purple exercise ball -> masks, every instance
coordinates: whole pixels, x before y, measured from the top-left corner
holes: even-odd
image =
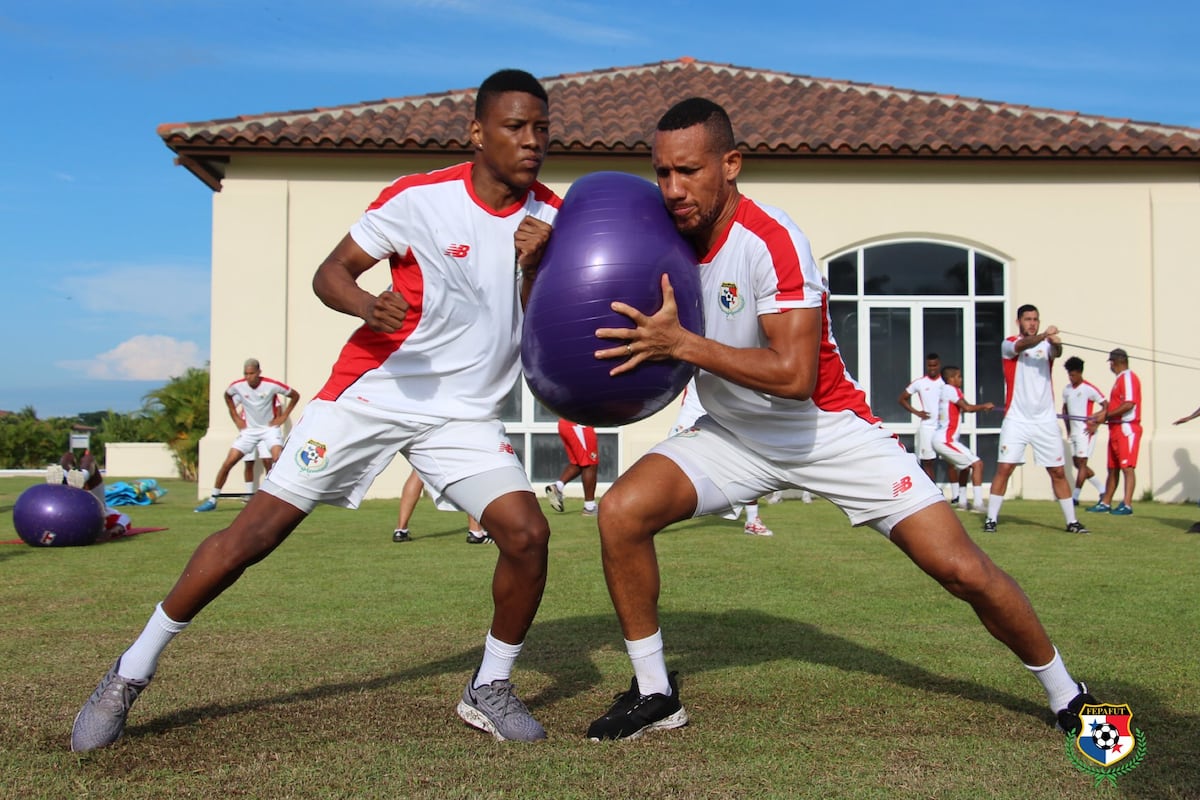
[[[537,399],[557,415],[577,423],[599,427],[617,426],[646,418],[672,403],[694,374],[694,366],[676,360],[645,362],[630,372],[612,377],[608,372],[621,361],[594,358],[595,350],[616,346],[620,343],[595,337],[596,328],[632,328],[632,320],[611,310],[610,303],[620,300],[650,316],[662,307],[661,275],[667,273],[674,291],[680,323],[691,332],[703,334],[704,324],[697,260],[690,244],[678,233],[655,184],[636,176],[617,172],[597,172],[576,180],[565,195],[527,305],[522,336],[522,359],[525,378]]]
[[[105,509],[98,499],[88,491],[63,484],[38,484],[22,492],[13,508],[13,524],[20,538],[30,545],[40,547],[82,546],[93,544],[104,528]]]

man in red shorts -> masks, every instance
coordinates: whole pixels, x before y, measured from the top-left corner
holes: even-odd
[[[1091,512],[1105,512],[1115,515],[1133,515],[1132,503],[1136,484],[1135,471],[1142,435],[1142,427],[1140,423],[1141,399],[1140,381],[1129,367],[1127,352],[1120,347],[1111,351],[1108,359],[1111,371],[1117,376],[1112,389],[1107,407],[1095,413],[1089,422],[1091,432],[1100,424],[1107,422],[1109,426],[1108,455],[1108,470],[1105,491],[1097,504],[1087,509]],[[1111,505],[1117,486],[1124,477],[1124,500],[1115,507]]]
[[[583,485],[585,502],[582,514],[586,516],[597,516],[595,493],[597,482],[599,460],[597,438],[594,428],[559,418],[558,431],[569,460],[556,483],[545,486],[545,492],[553,508],[560,513],[564,510],[564,497],[563,492],[566,483],[579,476]]]

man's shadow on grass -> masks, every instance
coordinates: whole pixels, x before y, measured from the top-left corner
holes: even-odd
[[[1041,699],[1041,691],[1032,680],[1028,696],[1018,697],[973,681],[939,675],[871,647],[864,646],[810,624],[747,609],[725,612],[662,612],[663,628],[670,631],[669,667],[685,676],[788,659],[836,668],[845,672],[879,676],[900,686],[999,707],[1030,717],[1031,736],[1052,721]],[[1200,767],[1194,757],[1194,741],[1200,733],[1200,717],[1172,707],[1154,693],[1133,682],[1099,689],[1099,702],[1128,703],[1134,713],[1134,727],[1143,729],[1151,753],[1135,773],[1122,779],[1122,793],[1131,797],[1200,796],[1187,794],[1200,784]],[[620,680],[601,673],[592,656],[606,644],[620,650],[619,628],[611,613],[534,623],[518,668],[538,671],[552,680],[544,690],[524,697],[532,711],[600,688],[625,689]],[[320,684],[307,689],[230,704],[214,704],[184,709],[127,728],[126,738],[137,738],[197,724],[203,720],[368,693],[409,682],[471,672],[481,659],[481,648],[474,647],[411,668],[356,681]]]

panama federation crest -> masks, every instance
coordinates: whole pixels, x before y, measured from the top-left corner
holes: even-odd
[[[1096,703],[1083,705],[1079,713],[1080,729],[1069,733],[1066,738],[1068,757],[1077,768],[1095,777],[1096,787],[1107,781],[1115,786],[1116,778],[1136,768],[1145,757],[1146,744],[1143,732],[1132,727],[1132,712],[1127,704]]]
[[[722,282],[720,289],[718,301],[722,311],[728,315],[736,314],[744,308],[745,302],[739,291],[737,284],[732,282]]]
[[[314,473],[323,470],[327,465],[327,446],[323,443],[311,439],[295,453],[296,463],[303,472]]]

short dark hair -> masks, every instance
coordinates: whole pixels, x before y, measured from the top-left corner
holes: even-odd
[[[541,83],[531,74],[525,71],[516,69],[503,69],[494,73],[484,80],[477,92],[474,115],[479,120],[484,114],[488,104],[502,94],[508,92],[520,92],[532,95],[548,105],[548,95]]]
[[[1084,361],[1080,358],[1076,356],[1072,356],[1066,360],[1064,365],[1067,372],[1078,371],[1082,372],[1084,368]]]
[[[1016,318],[1019,320],[1025,313],[1032,311],[1033,312],[1038,312],[1037,307],[1031,304],[1023,304],[1017,308]]]
[[[950,374],[961,371],[959,366],[949,365],[943,367],[941,371],[941,376],[944,381],[948,378]]]
[[[724,153],[735,149],[736,145],[730,119],[724,108],[712,100],[699,97],[691,97],[676,103],[661,117],[656,127],[657,131],[670,131],[681,130],[702,124],[707,130],[712,144],[718,153]]]
[[[925,357],[927,361],[931,361],[936,360],[940,361],[939,355],[935,352],[928,352]]]

